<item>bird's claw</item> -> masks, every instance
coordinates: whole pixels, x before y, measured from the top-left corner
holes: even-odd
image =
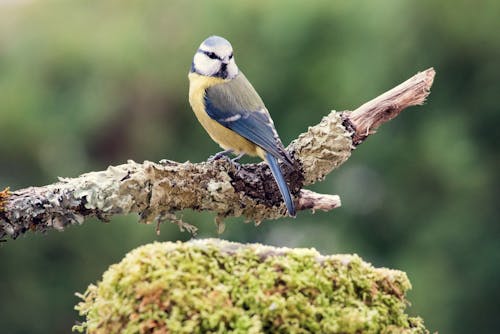
[[[242,165],[241,164],[237,162],[232,159],[230,161],[234,168],[235,166],[237,174],[239,171],[240,173],[240,171],[242,167]]]
[[[231,160],[231,162],[233,162],[235,164],[239,164],[238,162],[245,154],[246,153],[242,153],[237,156],[229,160]]]
[[[235,157],[231,159],[226,155],[231,153],[234,151],[229,149],[230,150],[225,150],[217,153],[214,155],[209,157],[207,161],[212,162],[220,159],[223,158],[227,159],[236,169],[238,173],[240,171],[242,166],[241,165],[238,161],[246,154],[242,153]]]
[[[212,162],[221,159],[223,157],[227,157],[227,154],[231,153],[234,150],[229,149],[227,150],[226,150],[219,152],[214,155],[210,156],[207,160],[208,162]]]
[[[242,153],[240,154],[234,158],[230,159],[230,161],[236,169],[238,173],[240,171],[242,166],[239,162],[239,161],[244,155],[244,153]]]

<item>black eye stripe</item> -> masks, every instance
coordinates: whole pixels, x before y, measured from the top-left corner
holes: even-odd
[[[201,51],[211,59],[220,59],[220,57],[216,56],[218,55],[213,52],[205,51]]]
[[[222,60],[222,58],[220,57],[214,52],[198,49],[198,52],[200,52],[204,54],[211,59],[215,59]],[[233,57],[233,53],[231,53],[228,58],[228,59],[232,59]]]

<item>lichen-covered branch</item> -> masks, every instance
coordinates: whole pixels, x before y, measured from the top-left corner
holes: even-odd
[[[0,193],[0,239],[7,235],[14,238],[28,231],[45,231],[52,228],[60,230],[71,224],[81,224],[86,218],[93,217],[108,221],[115,214],[138,213],[142,222],[151,222],[155,220],[175,220],[176,211],[187,209],[211,211],[215,213],[219,224],[228,216],[243,216],[249,221],[259,222],[285,216],[286,212],[278,189],[267,165],[263,163],[244,165],[238,168],[225,159],[199,163],[166,161],[161,163],[129,161],[125,164],[111,167],[104,171],[87,173],[75,178],[61,178],[59,182],[41,187],[31,187],[10,192],[6,189]],[[340,206],[339,196],[317,194],[301,188],[324,178],[329,173],[348,159],[354,147],[360,143],[380,125],[396,116],[405,108],[423,103],[429,91],[434,75],[434,69],[428,69],[353,111],[332,112],[293,141],[287,148],[296,161],[293,168],[282,165],[284,173],[296,202],[297,210],[315,209],[330,210]]]
[[[405,296],[411,285],[404,272],[383,268],[375,268],[355,255],[339,255],[325,256],[312,249],[277,248],[258,244],[242,244],[213,239],[183,242],[154,243],[140,247],[130,252],[120,263],[110,266],[96,285],[91,284],[84,293],[77,295],[82,299],[76,307],[83,319],[83,323],[74,327],[78,332],[95,333],[192,333],[216,332],[247,333],[393,333],[422,334],[429,333],[420,318],[409,316],[405,311],[408,304]]]

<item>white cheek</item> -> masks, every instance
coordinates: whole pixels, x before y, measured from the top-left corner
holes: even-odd
[[[196,53],[193,60],[195,67],[196,71],[201,74],[204,75],[209,76],[213,75],[218,72],[219,68],[220,68],[219,61],[215,59],[211,59],[204,54],[200,53]]]
[[[234,78],[238,73],[238,68],[236,64],[235,63],[234,58],[233,60],[232,58],[227,67],[227,70],[228,78]]]

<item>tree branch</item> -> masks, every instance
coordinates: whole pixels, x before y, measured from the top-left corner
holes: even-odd
[[[356,145],[360,144],[368,135],[373,134],[380,125],[398,116],[400,112],[408,106],[419,105],[424,103],[434,79],[435,73],[434,69],[431,68],[423,72],[421,72],[399,85],[363,105],[351,113],[348,117],[350,121],[356,129],[354,134],[353,141]]]
[[[156,219],[160,221],[167,219],[181,222],[175,218],[175,212],[186,209],[212,211],[217,214],[216,221],[220,223],[228,216],[243,216],[249,221],[261,222],[266,219],[276,219],[287,215],[281,196],[270,171],[265,163],[243,165],[238,169],[226,159],[209,162],[194,163],[188,162],[181,163],[167,160],[161,163],[146,161],[141,164],[133,161],[117,166],[111,166],[105,171],[87,173],[75,178],[60,178],[59,182],[41,187],[31,187],[10,192],[6,189],[0,193],[0,239],[7,235],[13,239],[28,231],[45,231],[52,228],[60,230],[71,224],[81,224],[86,218],[95,217],[105,221],[117,214],[139,213],[141,222],[150,223]],[[389,91],[366,103],[354,111],[332,112],[293,141],[287,148],[296,161],[294,167],[281,166],[288,181],[297,206],[297,210],[318,209],[328,211],[340,206],[339,196],[318,194],[301,188],[323,178],[349,158],[352,150],[371,134],[382,124],[395,117],[405,108],[423,103],[431,87],[435,72],[431,68],[418,74]]]

